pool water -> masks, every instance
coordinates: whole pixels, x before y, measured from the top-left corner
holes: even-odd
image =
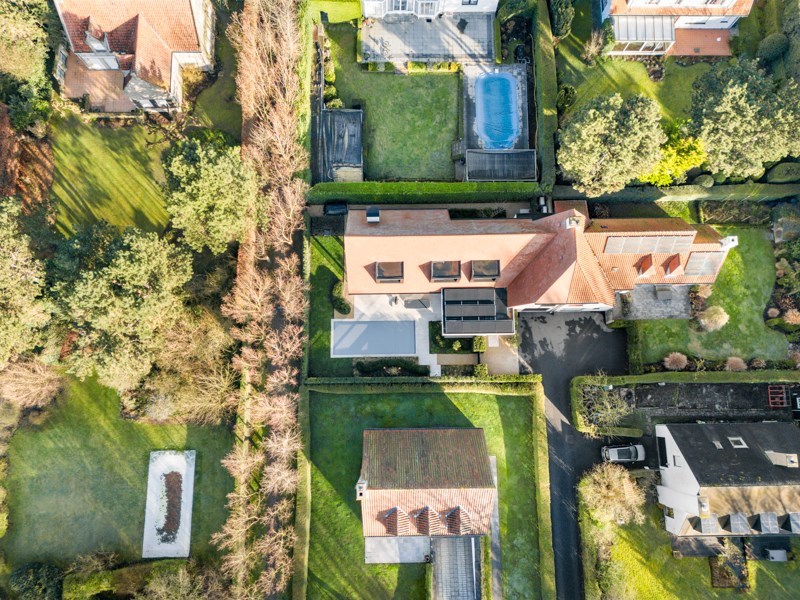
[[[475,86],[476,116],[476,125],[478,136],[483,142],[485,149],[509,149],[513,148],[520,132],[520,124],[518,102],[517,82],[514,76],[508,73],[483,73],[476,79]]]

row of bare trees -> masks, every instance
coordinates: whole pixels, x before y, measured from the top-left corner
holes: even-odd
[[[237,599],[275,596],[286,590],[292,573],[294,495],[297,487],[296,456],[302,445],[297,418],[299,367],[305,344],[303,321],[307,306],[307,295],[295,243],[302,225],[306,186],[296,175],[307,166],[307,154],[299,140],[298,111],[304,91],[299,74],[303,52],[300,15],[297,0],[246,0],[243,12],[236,16],[229,31],[242,68],[237,74],[237,84],[243,112],[243,154],[261,178],[262,194],[256,226],[241,246],[236,284],[223,305],[223,313],[235,323],[233,334],[241,346],[233,361],[245,384],[237,418],[238,444],[222,463],[235,479],[235,489],[228,497],[229,519],[213,541],[223,552],[222,570],[234,582],[230,594]]]

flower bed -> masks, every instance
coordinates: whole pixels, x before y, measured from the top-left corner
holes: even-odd
[[[196,454],[193,449],[185,452],[169,451],[150,452],[146,509],[142,553],[142,558],[171,557],[188,557],[191,537],[191,523],[195,462]]]

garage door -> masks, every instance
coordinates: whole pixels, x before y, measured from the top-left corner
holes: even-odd
[[[333,319],[332,324],[332,335],[331,356],[336,357],[371,357],[394,356],[416,356],[415,328],[415,321],[371,321],[339,320]]]

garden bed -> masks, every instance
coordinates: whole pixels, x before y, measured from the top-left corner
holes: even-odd
[[[194,450],[182,451],[156,451],[150,453],[150,461],[142,554],[142,558],[179,557],[188,557],[190,548],[195,461],[196,454]]]
[[[429,321],[429,332],[430,354],[469,354],[473,353],[472,346],[472,338],[456,338],[444,337],[442,334],[442,321]]]

